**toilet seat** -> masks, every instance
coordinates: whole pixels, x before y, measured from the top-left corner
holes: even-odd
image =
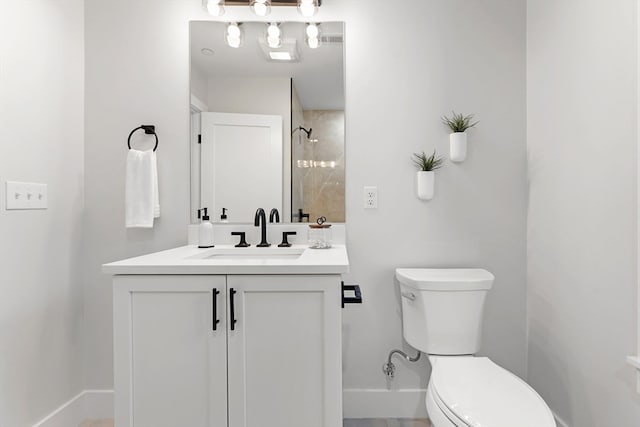
[[[527,384],[513,374],[484,357],[457,357],[438,357],[433,359],[433,372],[429,386],[433,400],[441,411],[451,422],[460,427],[514,427],[556,427],[552,413],[541,397]]]

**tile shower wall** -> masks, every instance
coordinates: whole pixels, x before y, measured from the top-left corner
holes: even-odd
[[[311,110],[304,112],[304,122],[307,129],[313,129],[310,140],[303,138],[299,140],[294,140],[293,144],[303,144],[303,157],[308,167],[293,166],[302,169],[304,201],[304,211],[310,214],[311,221],[323,215],[331,222],[345,222],[345,140],[344,136],[345,126],[345,111]]]
[[[304,118],[304,111],[294,83],[291,83],[291,111],[292,125],[291,132],[292,136],[291,141],[292,163],[291,171],[292,177],[292,216],[291,221],[294,222],[300,220],[299,214],[299,210],[304,208],[304,179],[305,169],[298,166],[298,161],[302,161],[305,156],[304,149],[306,145],[302,143],[304,134],[299,128],[300,126],[305,127]]]

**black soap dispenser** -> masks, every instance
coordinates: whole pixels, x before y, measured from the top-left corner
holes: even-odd
[[[222,208],[222,213],[220,217],[220,222],[225,223],[229,223],[228,218],[226,213],[228,209],[224,208]]]

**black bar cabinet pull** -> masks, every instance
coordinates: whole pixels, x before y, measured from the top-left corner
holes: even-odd
[[[217,317],[217,295],[221,293],[215,288],[213,288],[212,293],[212,330],[215,331],[217,330],[217,326],[220,322],[220,321]]]
[[[232,331],[235,330],[235,325],[237,321],[235,318],[235,310],[234,297],[236,293],[237,293],[235,289],[231,288],[230,291],[230,328]]]
[[[363,301],[362,298],[361,290],[359,285],[346,285],[342,281],[342,308],[344,308],[346,304],[362,304]],[[345,291],[350,291],[354,292],[354,297],[349,297],[345,296]]]

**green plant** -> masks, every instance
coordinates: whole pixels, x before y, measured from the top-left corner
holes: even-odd
[[[456,114],[455,111],[452,111],[452,117],[443,116],[442,119],[443,124],[447,125],[453,133],[461,132],[465,132],[466,130],[475,126],[479,123],[478,121],[472,122],[474,116],[473,114],[465,116],[462,114]]]
[[[414,153],[412,160],[415,166],[417,166],[419,170],[424,171],[433,171],[442,167],[444,162],[443,158],[436,155],[435,149],[431,155],[427,156],[424,151],[420,153]]]

